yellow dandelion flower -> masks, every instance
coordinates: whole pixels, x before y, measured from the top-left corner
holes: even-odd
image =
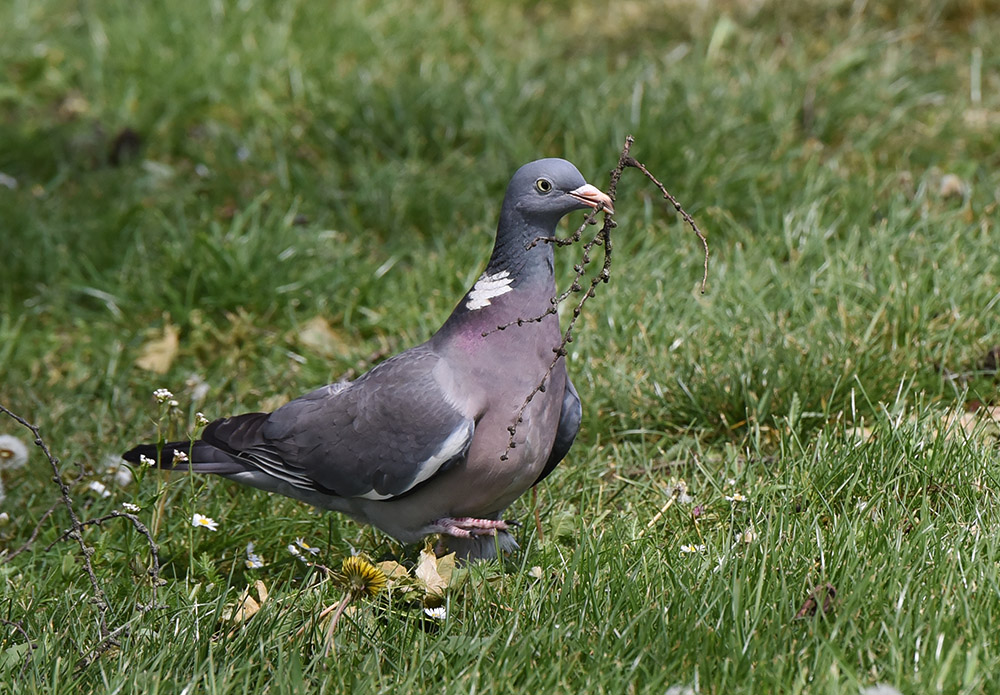
[[[360,597],[364,595],[374,596],[384,589],[387,583],[387,577],[381,570],[362,557],[352,556],[344,559],[339,577],[340,582],[353,597]]]

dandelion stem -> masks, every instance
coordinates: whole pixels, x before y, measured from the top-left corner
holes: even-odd
[[[332,648],[335,652],[334,635],[336,627],[345,609],[354,597],[353,593],[348,590],[345,595],[344,599],[339,603],[327,630],[326,639],[326,643],[324,653],[324,658],[328,657]]]

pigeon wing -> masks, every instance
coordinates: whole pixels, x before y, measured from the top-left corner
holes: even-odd
[[[475,430],[474,419],[463,414],[443,389],[439,373],[445,368],[438,356],[424,347],[408,351],[384,362],[349,385],[327,386],[286,404],[270,415],[260,428],[257,442],[241,452],[262,467],[275,469],[289,482],[331,492],[339,496],[381,500],[400,496],[465,459]]]

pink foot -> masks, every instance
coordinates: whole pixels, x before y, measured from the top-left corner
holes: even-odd
[[[462,538],[469,538],[486,535],[493,536],[499,531],[506,531],[510,528],[507,522],[500,520],[481,519],[466,517],[459,518],[442,518],[433,523],[431,527],[431,532]]]

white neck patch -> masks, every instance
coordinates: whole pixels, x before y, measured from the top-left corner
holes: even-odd
[[[490,305],[491,299],[512,291],[511,285],[513,281],[508,270],[503,270],[491,275],[486,273],[479,278],[470,292],[468,300],[465,307],[470,310],[478,310]]]

